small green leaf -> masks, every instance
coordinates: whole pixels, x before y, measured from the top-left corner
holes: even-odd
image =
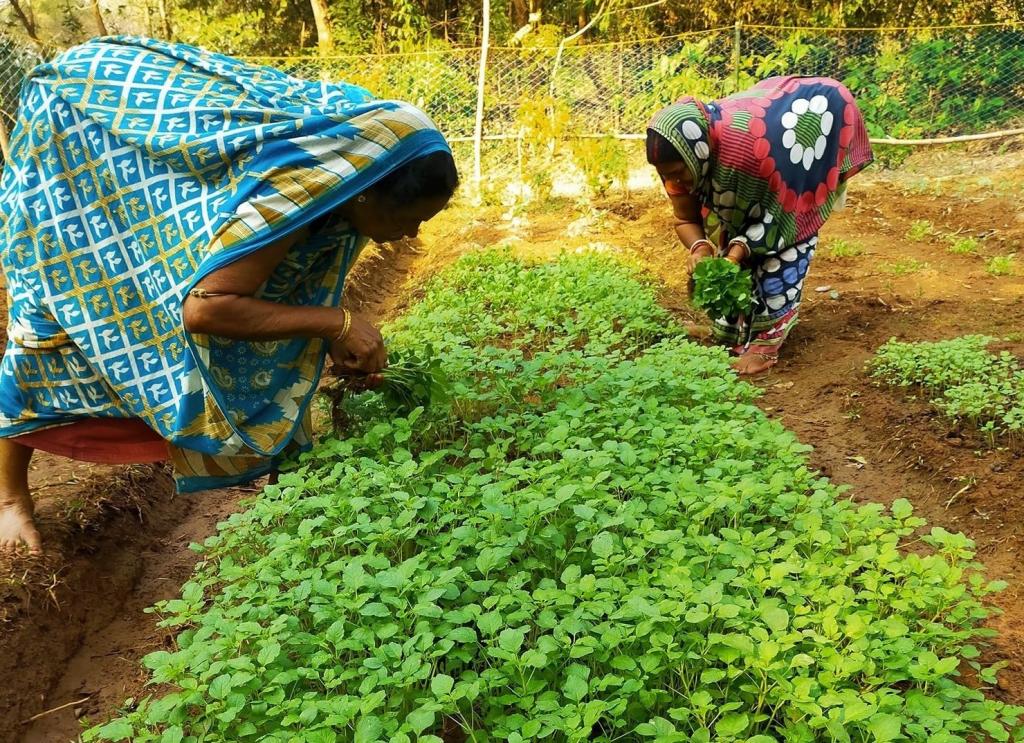
[[[868,724],[868,728],[874,737],[875,743],[886,743],[900,737],[902,730],[900,719],[892,715],[879,713],[872,716]]]
[[[747,714],[743,713],[730,713],[721,718],[715,727],[716,732],[720,735],[731,737],[735,737],[740,735],[745,732],[749,724],[749,720]]]
[[[909,500],[901,498],[894,501],[891,507],[891,512],[895,518],[902,521],[910,517],[913,513],[913,507]]]
[[[104,725],[98,731],[99,735],[111,741],[115,741],[130,740],[134,733],[133,726],[125,720],[118,719]]]
[[[381,617],[387,617],[391,615],[391,613],[383,603],[377,602],[370,602],[360,608],[359,613],[364,616]]]
[[[356,726],[354,738],[355,743],[374,743],[381,740],[381,735],[383,731],[383,724],[379,718],[375,716],[369,715],[361,718]]]
[[[591,546],[593,553],[599,557],[606,558],[612,554],[615,544],[614,536],[609,532],[600,532],[594,539]]]
[[[409,713],[406,718],[406,724],[407,722],[416,734],[420,733],[434,724],[435,718],[435,711],[426,707],[422,707]]]
[[[232,682],[230,674],[222,674],[213,680],[209,687],[209,693],[212,698],[222,700],[226,698],[232,689]]]
[[[577,675],[571,675],[566,681],[563,687],[563,691],[566,697],[576,702],[581,701],[587,695],[589,688],[587,681],[583,678]]]
[[[451,676],[444,674],[437,674],[431,680],[431,689],[434,694],[439,697],[450,694],[454,685],[454,680]]]
[[[258,654],[257,659],[260,665],[267,666],[277,659],[281,651],[281,647],[279,643],[275,641],[269,641],[263,645]]]
[[[771,605],[761,607],[761,616],[766,625],[775,632],[779,633],[783,632],[788,628],[789,622],[789,615],[787,611],[780,607]]]
[[[505,650],[512,653],[518,652],[524,640],[524,633],[522,630],[508,628],[501,631],[498,637],[498,642],[500,647]]]
[[[490,612],[479,617],[477,624],[481,632],[488,635],[495,634],[501,628],[503,621],[500,613],[496,612]]]
[[[470,627],[457,627],[447,634],[447,638],[457,643],[464,644],[475,643],[477,640],[477,634]]]

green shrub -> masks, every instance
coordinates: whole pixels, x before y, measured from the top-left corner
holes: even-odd
[[[987,336],[966,336],[938,342],[906,343],[891,340],[880,348],[870,365],[872,375],[884,383],[904,387],[922,387],[933,396],[931,403],[952,419],[969,423],[978,427],[993,438],[998,433],[1018,435],[1024,430],[1024,372],[1018,359],[1008,352],[993,354],[987,348],[995,340]]]
[[[577,139],[573,145],[574,160],[584,176],[588,188],[593,196],[604,197],[616,182],[624,190],[628,187],[629,161],[626,150],[622,143],[613,137],[605,137],[598,139]]]
[[[1012,275],[1015,271],[1015,256],[1011,255],[1007,256],[997,256],[989,258],[986,263],[986,272],[993,276],[999,277]]]
[[[950,244],[947,250],[951,253],[959,255],[976,255],[979,249],[979,243],[976,239],[968,237],[963,238],[949,237]]]
[[[916,241],[922,240],[927,237],[934,234],[934,228],[931,222],[927,220],[915,220],[912,224],[907,233],[907,238]]]
[[[829,241],[825,247],[825,257],[827,260],[834,261],[863,255],[864,251],[863,247],[859,244],[842,239],[835,239]]]
[[[880,265],[880,270],[886,273],[896,276],[902,276],[919,272],[929,267],[929,264],[914,258],[904,257],[891,262],[888,262]]]

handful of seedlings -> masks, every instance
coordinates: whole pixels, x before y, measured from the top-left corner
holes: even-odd
[[[712,319],[721,318],[733,319],[741,315],[748,315],[753,305],[753,285],[751,272],[724,258],[709,258],[699,262],[696,266],[693,275],[693,305],[706,312]]]
[[[388,366],[379,373],[383,382],[373,390],[380,394],[382,402],[387,411],[396,416],[406,416],[418,407],[425,408],[447,398],[447,382],[440,361],[428,345],[420,349],[389,353]],[[331,400],[331,416],[335,431],[339,432],[348,428],[349,418],[343,406],[349,396],[367,391],[366,378],[362,376],[347,375],[339,377],[338,381],[325,388],[324,392]]]
[[[433,353],[431,348],[425,347],[418,352],[411,351],[390,353],[388,366],[382,371],[383,384],[376,390],[382,394],[389,409],[396,413],[406,415],[418,407],[428,407],[432,404],[447,397],[446,379],[440,361]]]

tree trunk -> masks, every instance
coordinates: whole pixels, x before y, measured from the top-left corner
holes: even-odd
[[[91,7],[98,35],[101,36],[105,36],[110,35],[103,19],[99,4],[99,0],[90,0]]]
[[[160,15],[162,26],[162,31],[165,41],[172,41],[172,29],[167,9],[166,0],[159,0],[158,8]]]
[[[510,6],[511,26],[514,28],[520,28],[528,23],[530,9],[527,0],[511,0]]]
[[[10,4],[20,21],[29,37],[37,43],[41,43],[37,35],[37,31],[33,19],[29,17],[22,8],[18,0],[10,0]]]
[[[485,94],[485,88],[490,22],[490,0],[483,0],[482,7],[482,21],[481,46],[478,76],[478,83],[474,137],[474,183],[475,199],[480,200],[481,194],[482,173],[481,168],[483,125]]]
[[[319,48],[321,56],[327,56],[333,52],[333,41],[330,24],[328,8],[326,0],[310,0],[317,31]]]

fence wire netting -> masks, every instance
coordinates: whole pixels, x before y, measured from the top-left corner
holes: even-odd
[[[29,71],[42,60],[42,56],[28,47],[19,43],[15,40],[0,33],[0,138],[13,127],[18,104],[18,98],[22,82]],[[0,151],[0,164],[4,161]]]
[[[1024,126],[1024,25],[895,30],[805,29],[757,26],[730,27],[660,39],[533,48],[489,48],[485,67],[483,121],[483,170],[490,175],[550,164],[554,154],[571,152],[579,139],[627,139],[641,134],[652,112],[683,95],[712,98],[731,93],[764,78],[782,74],[823,75],[842,79],[856,96],[874,137],[918,138],[987,132],[1010,126]],[[407,100],[426,110],[449,137],[463,160],[472,153],[481,49],[471,48],[379,55],[249,57],[251,61],[272,65],[299,77],[326,81],[343,80],[363,85],[379,96]],[[39,57],[0,36],[0,115],[12,116],[22,78]],[[614,154],[608,144],[605,153],[591,143],[592,155],[606,159]]]

